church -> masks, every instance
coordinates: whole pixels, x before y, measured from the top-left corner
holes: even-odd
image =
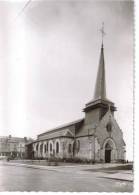
[[[102,42],[98,70],[95,87],[94,96],[92,100],[85,104],[83,111],[85,115],[84,118],[77,120],[72,122],[39,134],[34,142],[31,143],[32,153],[32,158],[37,159],[49,159],[53,158],[61,160],[67,159],[95,162],[103,162],[107,163],[114,162],[124,162],[126,153],[125,147],[125,143],[123,139],[123,135],[122,131],[119,126],[114,117],[114,113],[116,110],[114,103],[107,98],[106,90],[104,50],[103,41]]]

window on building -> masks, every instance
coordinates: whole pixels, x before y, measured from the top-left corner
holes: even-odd
[[[110,136],[111,136],[112,130],[112,125],[110,121],[109,121],[107,125],[106,126],[107,131],[109,135]]]
[[[47,141],[46,148],[47,153],[48,151],[48,143]]]
[[[14,150],[16,150],[16,144],[14,144]]]
[[[73,145],[69,144],[68,151],[70,154],[72,151],[72,146]]]
[[[52,143],[50,143],[50,151],[51,153],[53,148],[52,147]]]
[[[38,151],[38,143],[36,146],[36,151]]]
[[[40,147],[40,153],[44,152],[43,151],[43,144],[41,144]]]
[[[111,130],[111,124],[109,122],[106,127],[108,132],[112,131]]]
[[[56,142],[56,153],[59,153],[59,144],[60,143]]]
[[[77,152],[79,152],[80,148],[80,142],[81,141],[77,140]]]
[[[46,154],[47,151],[47,145],[45,143],[45,147],[44,150]]]

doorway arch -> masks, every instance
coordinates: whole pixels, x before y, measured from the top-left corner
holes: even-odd
[[[103,145],[104,157],[104,162],[106,163],[110,163],[115,161],[116,159],[116,155],[117,157],[116,152],[117,154],[116,150],[116,146],[114,140],[111,138],[107,138],[104,143]]]

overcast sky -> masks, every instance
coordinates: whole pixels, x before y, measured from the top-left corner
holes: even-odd
[[[104,21],[106,34],[104,41],[104,49],[106,72],[106,76],[107,98],[114,102],[118,110],[115,114],[116,119],[123,132],[125,141],[127,145],[127,158],[132,159],[133,153],[133,56],[133,4],[129,1],[61,1],[46,1],[31,1],[26,8],[21,11],[27,1],[18,2],[0,1],[0,135],[27,136],[35,138],[40,133],[62,124],[84,117],[82,110],[87,102],[93,98],[101,45],[101,36],[99,30],[101,26]]]

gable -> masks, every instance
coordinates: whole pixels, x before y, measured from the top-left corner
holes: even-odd
[[[96,133],[95,134],[98,138],[99,142],[101,146],[102,149],[104,142],[107,138],[111,138],[113,139],[115,143],[117,148],[121,148],[121,147],[125,146],[125,143],[123,139],[123,135],[122,131],[119,126],[115,119],[112,115],[110,111],[108,111],[101,120],[96,129]],[[107,129],[107,125],[110,121],[111,125],[111,131],[110,133]]]
[[[74,137],[73,133],[68,129],[64,132],[63,136],[68,137]]]

